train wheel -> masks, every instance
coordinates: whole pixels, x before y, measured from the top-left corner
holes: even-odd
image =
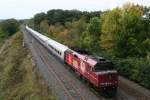
[[[106,87],[108,88],[103,88],[101,91],[102,96],[107,97],[114,97],[115,96],[117,92],[117,88],[115,87]]]
[[[89,81],[87,79],[86,82],[87,86],[91,87],[91,85]]]
[[[82,75],[81,75],[79,77],[82,81]]]
[[[111,88],[107,90],[107,93],[109,97],[111,97],[115,96],[117,92],[117,88],[115,87],[113,88]]]
[[[86,81],[85,77],[81,76],[82,81],[85,83],[86,83]]]

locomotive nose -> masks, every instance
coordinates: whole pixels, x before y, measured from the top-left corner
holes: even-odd
[[[110,73],[108,74],[109,73],[97,76],[99,77],[99,83],[100,87],[102,87],[107,86],[105,87],[110,86],[117,86],[118,84],[118,74],[116,73]]]
[[[99,88],[101,92],[102,93],[103,93],[108,96],[114,96],[116,94],[118,85],[118,74],[116,73],[108,73],[110,74],[106,73],[108,74],[99,75]]]

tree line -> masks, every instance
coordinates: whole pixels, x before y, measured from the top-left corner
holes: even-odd
[[[18,31],[19,31],[19,26],[20,24],[18,20],[14,19],[5,19],[7,20],[2,20],[0,23],[0,41],[3,40],[3,39],[13,35],[14,34]]]
[[[28,24],[35,29],[52,38],[70,47],[76,48],[83,49],[89,52],[89,54],[103,56],[114,61],[116,69],[124,76],[150,89],[150,73],[149,75],[150,69],[150,7],[147,7],[139,5],[135,5],[131,3],[125,3],[122,7],[118,7],[111,10],[104,11],[104,12],[100,11],[92,12],[83,12],[76,10],[61,10],[59,9],[55,10],[51,10],[46,13],[40,13],[36,14],[33,18],[28,21]]]

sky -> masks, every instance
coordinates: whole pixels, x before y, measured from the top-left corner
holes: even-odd
[[[100,11],[98,10],[104,11],[110,9],[117,8],[115,7],[120,7],[125,3],[130,1],[131,2],[135,4],[141,4],[139,5],[149,6],[150,8],[150,0],[1,0],[0,3],[0,19],[6,19],[10,18],[23,19],[30,18],[34,16],[34,14],[42,12],[46,12],[51,9],[59,9],[70,10],[75,9],[83,11]]]

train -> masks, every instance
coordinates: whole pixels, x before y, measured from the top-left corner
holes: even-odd
[[[54,40],[49,38],[34,30],[27,26],[25,26],[25,28],[28,32],[29,33],[44,46],[52,53],[55,55],[62,61],[66,64],[72,69],[82,78],[91,84],[94,88],[98,90],[102,93],[106,94],[109,96],[113,96],[117,93],[118,83],[118,75],[119,77],[117,70],[115,70],[112,61],[106,59],[102,57],[96,57],[85,54],[83,54],[74,50],[73,50],[67,46],[60,43]]]

